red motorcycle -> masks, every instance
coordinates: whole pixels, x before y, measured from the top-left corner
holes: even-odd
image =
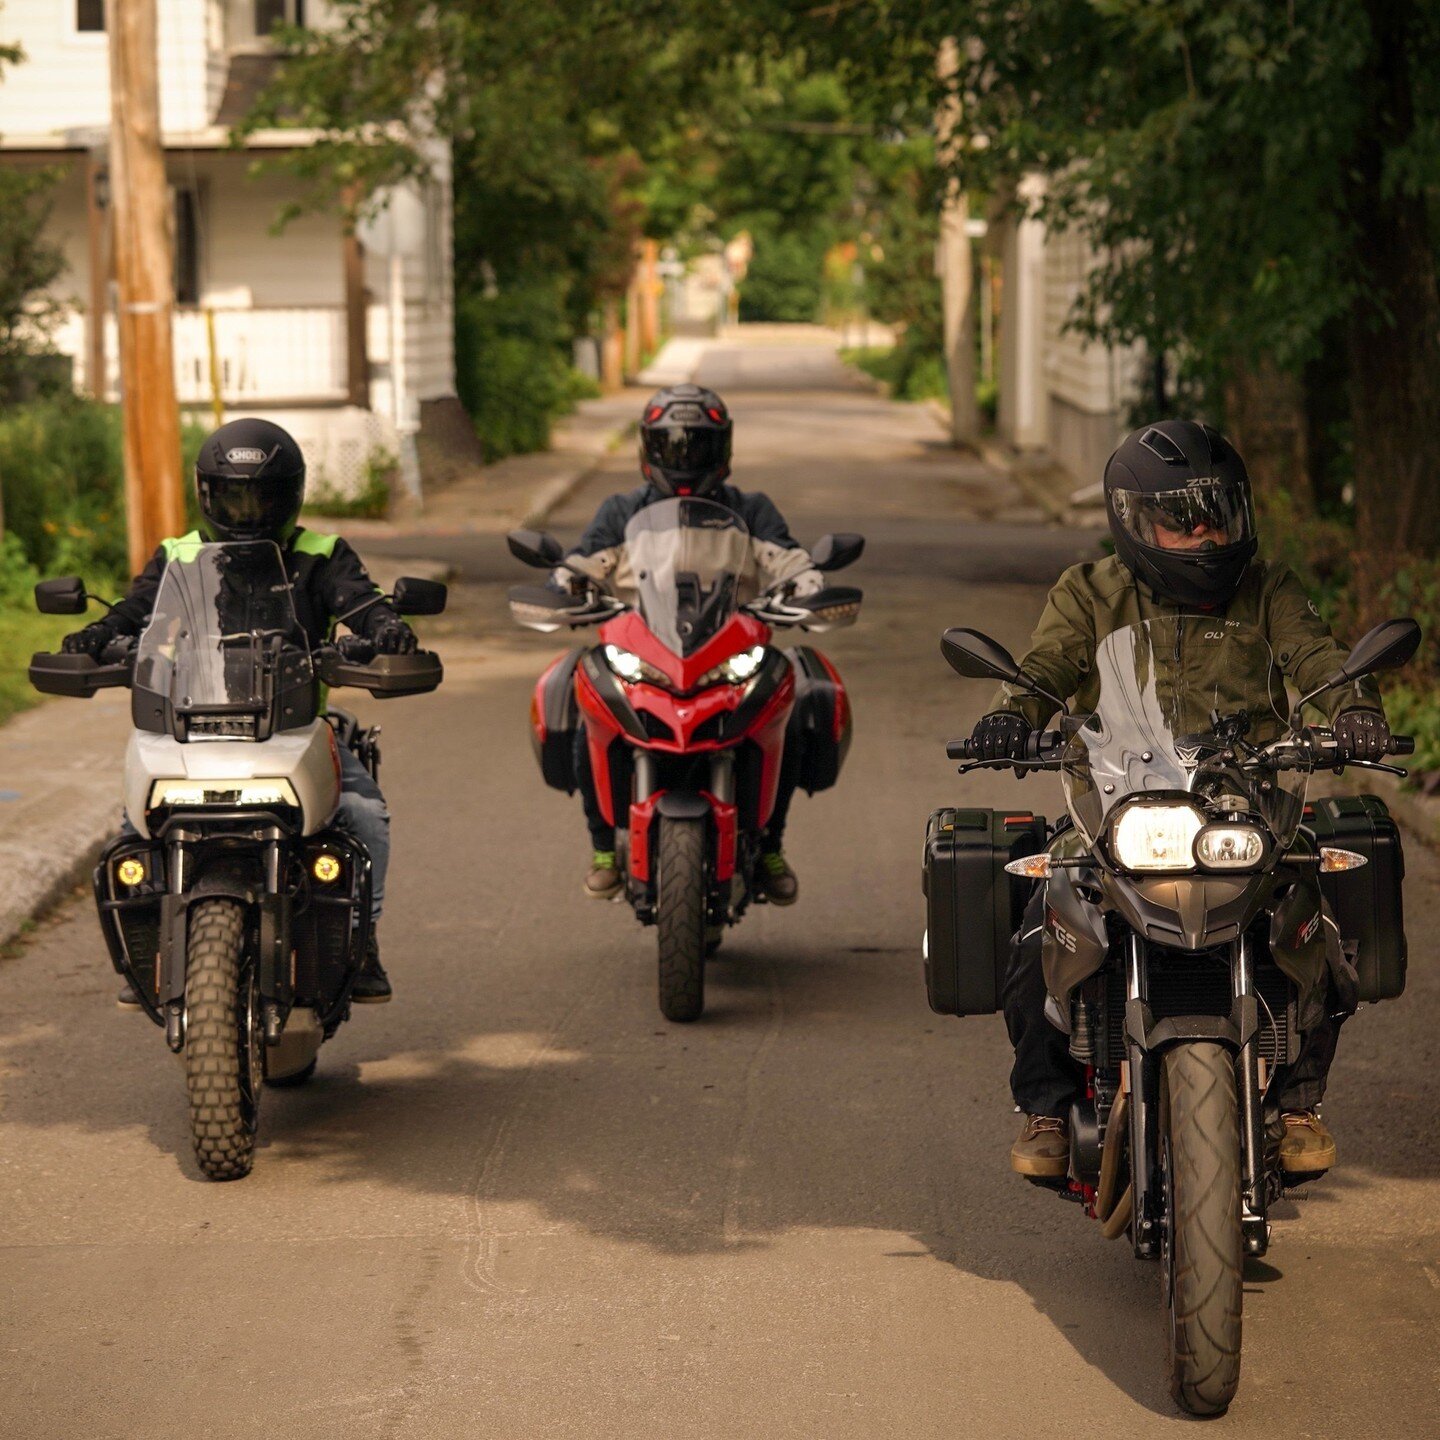
[[[773,812],[783,763],[794,766],[799,787],[812,794],[835,784],[851,739],[851,714],[844,686],[831,663],[814,648],[772,649],[772,631],[785,626],[820,632],[855,622],[863,596],[858,589],[833,587],[796,599],[784,584],[745,601],[742,593],[754,571],[750,533],[738,515],[707,499],[673,497],[640,510],[626,529],[625,558],[608,591],[595,586],[579,597],[541,586],[513,587],[509,598],[517,623],[543,632],[600,625],[600,646],[573,649],[552,662],[536,685],[530,713],[537,756],[546,784],[572,794],[576,791],[576,731],[581,725],[603,817],[616,828],[616,856],[626,896],[642,923],[658,927],[660,1010],[671,1021],[694,1021],[704,1010],[704,962],[751,903],[766,901],[757,872],[764,830]],[[564,551],[550,535],[517,530],[507,538],[511,553],[528,565],[549,568],[561,562]],[[811,552],[817,569],[831,571],[853,563],[864,550],[861,536],[825,536]],[[632,607],[613,592],[632,587],[638,597]]]

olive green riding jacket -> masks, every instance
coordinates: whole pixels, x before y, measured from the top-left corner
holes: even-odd
[[[1183,618],[1179,627],[1183,653],[1176,656],[1186,690],[1233,697],[1236,707],[1263,703],[1267,695],[1284,696],[1281,675],[1302,695],[1334,675],[1348,653],[1335,638],[1297,576],[1285,565],[1258,559],[1251,563],[1229,605],[1211,612],[1193,612],[1158,598],[1114,555],[1068,568],[1053,588],[1020,669],[1046,689],[1072,703],[1074,713],[1085,714],[1095,710],[1100,689],[1095,664],[1096,647],[1113,631],[1148,620]],[[1369,679],[1347,684],[1319,697],[1315,703],[1330,720],[1350,708],[1383,711],[1377,686]],[[990,710],[1021,715],[1033,729],[1042,729],[1055,710],[1050,702],[1005,684],[996,695]],[[1258,668],[1264,664],[1262,646],[1225,643],[1237,623],[1254,628],[1268,640],[1272,658],[1266,674]]]

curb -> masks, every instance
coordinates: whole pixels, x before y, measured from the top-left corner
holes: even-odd
[[[1383,799],[1392,815],[1406,832],[1433,851],[1440,851],[1440,797],[1425,796],[1404,788],[1398,778],[1381,773],[1347,770],[1340,782],[1353,793],[1376,793]]]
[[[118,829],[118,822],[112,819],[102,826],[99,834],[85,839],[78,850],[59,862],[58,868],[43,881],[33,895],[0,914],[0,960],[9,946],[24,937],[28,930],[66,899],[77,886],[88,885],[92,872],[105,845]]]
[[[602,447],[594,456],[589,457],[583,467],[574,473],[558,477],[541,487],[517,522],[519,528],[543,529],[550,516],[587,482],[600,468],[605,458],[612,453],[634,427],[634,423],[628,421],[606,434]]]

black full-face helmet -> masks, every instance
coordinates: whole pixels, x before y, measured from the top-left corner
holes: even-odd
[[[271,422],[256,417],[231,421],[213,432],[203,443],[196,464],[196,484],[205,535],[215,541],[268,540],[282,541],[291,534],[300,513],[305,490],[305,462],[298,444],[288,432]]]
[[[639,429],[639,451],[642,471],[648,481],[667,496],[702,496],[713,492],[730,474],[733,423],[723,400],[712,391],[692,384],[681,384],[659,390],[646,404]]]
[[[1157,595],[1179,605],[1208,609],[1223,607],[1232,599],[1257,548],[1250,480],[1242,457],[1217,430],[1195,421],[1168,420],[1133,431],[1112,455],[1103,474],[1109,524],[1119,558]]]

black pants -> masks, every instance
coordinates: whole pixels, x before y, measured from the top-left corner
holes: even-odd
[[[1025,1113],[1068,1118],[1071,1103],[1084,1093],[1084,1068],[1069,1055],[1069,1038],[1046,1019],[1041,936],[1044,920],[1044,889],[1037,885],[1012,951],[1002,999],[1007,1028],[1015,1054],[1010,1080],[1014,1102]],[[1276,1076],[1273,1090],[1283,1111],[1311,1109],[1321,1103],[1344,1015],[1329,1015],[1303,1035],[1297,1060]]]
[[[592,768],[586,727],[582,724],[576,728],[575,771],[593,848],[602,851],[614,850],[614,829],[605,819],[600,807]],[[797,786],[799,761],[797,747],[787,744],[782,755],[775,805],[764,835],[764,848],[767,852],[780,850],[791,804]]]

